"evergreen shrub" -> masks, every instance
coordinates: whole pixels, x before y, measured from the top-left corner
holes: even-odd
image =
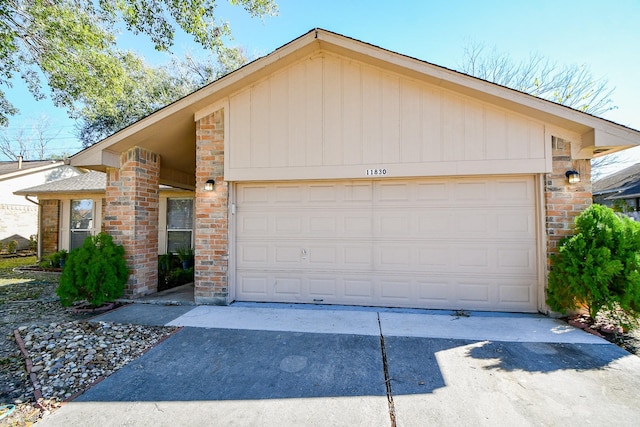
[[[558,254],[551,255],[551,270],[549,274],[547,294],[547,303],[555,311],[566,313],[582,307],[587,309],[591,318],[595,319],[601,309],[621,309],[627,314],[637,318],[640,305],[640,224],[626,217],[618,215],[610,208],[600,205],[593,205],[576,217],[574,234],[565,238],[560,242]]]
[[[106,302],[112,301],[122,296],[129,274],[124,257],[124,249],[122,245],[116,245],[111,236],[105,233],[100,233],[95,236],[90,236],[85,239],[82,246],[71,251],[68,255],[60,279],[59,286],[56,292],[60,298],[62,305],[68,306],[78,301],[86,301],[95,308]]]

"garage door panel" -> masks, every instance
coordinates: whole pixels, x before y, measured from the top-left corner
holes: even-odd
[[[449,307],[454,300],[452,296],[454,289],[451,282],[443,278],[438,279],[431,279],[417,280],[416,286],[417,290],[417,299],[423,307],[428,307],[438,308],[441,307]]]
[[[322,302],[324,302],[324,298],[335,298],[338,293],[338,279],[334,277],[329,277],[313,278],[313,277],[308,279],[309,296],[315,300],[314,302],[321,302],[317,299],[322,297]]]
[[[269,218],[265,216],[254,213],[249,213],[247,214],[239,215],[237,223],[238,225],[237,230],[238,236],[245,235],[257,236],[261,235],[265,236],[269,234]]]
[[[238,276],[237,287],[238,291],[247,298],[254,300],[259,300],[270,297],[267,288],[268,278],[263,274],[257,274],[253,276],[245,274]]]
[[[275,185],[274,188],[275,195],[273,200],[275,204],[289,203],[293,202],[297,204],[303,201],[305,189],[302,185],[283,184]]]
[[[375,244],[374,247],[374,253],[377,255],[374,259],[374,271],[383,270],[381,271],[390,270],[405,269],[412,264],[412,248],[404,245],[397,245],[391,244],[379,245]]]
[[[536,311],[538,278],[535,189],[533,177],[439,178],[434,179],[256,184],[237,184],[236,239],[236,296],[238,300],[295,302],[461,309]]]
[[[273,295],[277,298],[297,298],[303,294],[302,283],[302,278],[286,277],[280,277],[276,276],[273,287]]]
[[[346,300],[349,300],[354,303],[364,301],[369,301],[373,299],[375,293],[374,290],[374,285],[371,280],[345,278],[343,282],[343,294]]]
[[[499,302],[505,305],[509,305],[515,309],[519,307],[528,307],[534,299],[534,295],[532,293],[532,281],[522,281],[518,279],[512,279],[508,281],[503,280],[498,283],[499,287]]]
[[[488,306],[490,302],[491,284],[490,280],[484,280],[482,281],[477,279],[469,282],[462,281],[458,283],[456,296],[458,301],[462,303],[473,303],[477,307]]]
[[[496,191],[494,192],[495,196],[495,201],[505,204],[520,204],[531,205],[534,198],[535,191],[533,181],[527,178],[512,178],[508,180],[499,180],[495,181]]]
[[[412,198],[412,187],[410,183],[396,182],[381,182],[376,187],[375,196],[374,196],[381,206],[384,206],[388,204],[393,205],[397,204],[399,202],[410,202]]]
[[[350,237],[358,237],[366,239],[370,239],[373,231],[373,224],[370,215],[362,214],[345,213],[343,222],[344,226],[342,229],[343,235]]]
[[[535,240],[535,217],[531,209],[522,209],[520,210],[505,210],[495,215],[497,227],[496,228],[496,235],[503,238],[518,239],[529,238],[527,239]]]
[[[404,214],[382,212],[374,217],[375,230],[378,232],[374,237],[381,236],[388,236],[403,237],[411,235],[411,217],[408,213]]]
[[[335,235],[338,230],[338,218],[334,215],[330,216],[326,214],[324,215],[311,214],[309,218],[309,232],[312,234],[318,234]]]
[[[370,243],[361,243],[359,244],[346,244],[342,249],[343,256],[345,267],[351,266],[361,271],[370,271],[373,265],[373,255]]]
[[[531,246],[526,246],[506,245],[496,249],[498,271],[504,272],[506,274],[512,274],[516,273],[524,274],[535,275],[537,267],[536,262],[536,255],[535,248]]]
[[[356,183],[348,183],[341,186],[341,190],[342,196],[339,200],[353,204],[360,205],[364,203],[369,204],[373,199],[372,192],[373,186],[373,182],[360,182]]]
[[[309,245],[310,249],[308,253],[308,261],[311,268],[315,266],[323,267],[328,266],[334,266],[340,263],[343,263],[341,259],[339,259],[338,253],[340,252],[340,248],[335,245]]]
[[[380,280],[380,298],[390,302],[395,300],[396,304],[405,306],[410,304],[413,299],[413,287],[410,279],[403,281],[397,280]]]
[[[266,244],[252,244],[244,245],[238,253],[239,257],[237,262],[241,265],[245,266],[247,265],[260,266],[264,267],[268,266],[269,260],[268,254],[269,252],[269,245],[265,243]]]
[[[467,204],[467,206],[472,207],[476,202],[481,204],[486,203],[489,194],[489,183],[485,181],[474,180],[466,182],[463,180],[456,183],[453,187],[454,200],[456,204]]]
[[[416,184],[415,199],[417,203],[421,204],[445,206],[450,204],[451,198],[451,184],[444,181],[438,182],[430,181]]]
[[[432,208],[428,209],[421,209],[415,214],[417,226],[415,230],[418,236],[428,236],[431,238],[437,237],[450,236],[454,228],[453,225],[454,222],[450,210],[443,208]]]

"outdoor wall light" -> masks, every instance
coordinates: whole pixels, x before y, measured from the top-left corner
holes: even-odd
[[[568,180],[569,184],[575,184],[580,182],[580,176],[578,172],[574,170],[570,170],[565,173],[565,175]]]
[[[216,180],[210,179],[208,180],[207,180],[204,186],[204,190],[207,191],[214,191],[215,181]]]

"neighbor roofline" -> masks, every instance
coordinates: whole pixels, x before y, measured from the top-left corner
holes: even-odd
[[[33,173],[41,172],[61,166],[68,164],[63,160],[53,161],[49,164],[44,165],[32,168],[23,169],[19,169],[15,171],[6,174],[0,175],[0,181],[2,181]]]

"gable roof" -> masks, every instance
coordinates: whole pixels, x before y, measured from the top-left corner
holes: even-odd
[[[65,165],[65,162],[61,160],[42,160],[38,161],[0,161],[0,181],[34,173],[54,168]]]
[[[159,154],[162,159],[160,176],[161,182],[186,188],[193,188],[195,172],[195,121],[219,109],[223,100],[232,94],[259,81],[274,72],[320,51],[329,52],[371,65],[393,73],[397,73],[509,109],[558,127],[569,134],[555,135],[572,141],[572,157],[577,158],[588,158],[609,153],[640,144],[640,132],[604,119],[590,115],[568,107],[436,65],[321,29],[314,29],[300,37],[183,98],[157,111],[98,143],[74,155],[70,159],[72,165],[104,170],[109,166],[119,167],[120,153],[138,145]]]

